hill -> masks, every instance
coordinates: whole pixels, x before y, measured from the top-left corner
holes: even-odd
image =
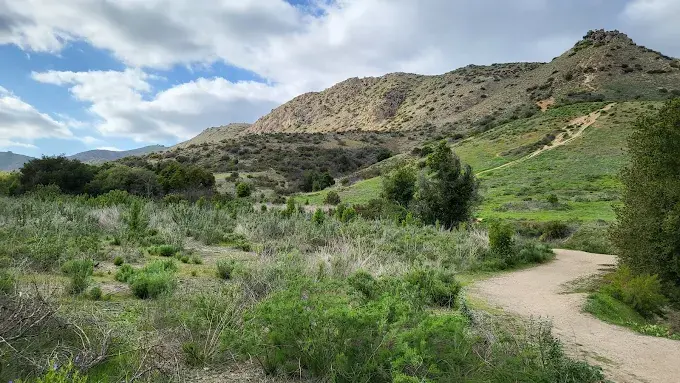
[[[97,164],[112,161],[131,156],[140,156],[165,150],[167,147],[160,145],[153,145],[126,151],[96,150],[92,150],[79,153],[67,157],[71,159],[76,159],[86,163]]]
[[[11,152],[0,152],[0,171],[12,171],[21,168],[24,164],[34,158],[32,157],[18,154]]]
[[[431,127],[444,133],[468,130],[474,126],[494,124],[531,115],[535,110],[553,105],[585,101],[654,100],[667,98],[669,94],[680,94],[680,61],[635,44],[629,37],[620,32],[599,30],[590,32],[570,50],[548,63],[526,63],[496,64],[488,66],[470,66],[437,76],[395,73],[380,77],[352,78],[323,91],[304,94],[281,106],[257,121],[247,129],[246,133],[283,132],[331,132],[357,130],[372,131],[408,131]]]
[[[236,137],[251,126],[251,124],[241,123],[234,123],[223,126],[212,127],[205,130],[195,137],[189,140],[173,146],[173,148],[186,148],[195,145],[201,145],[205,143],[216,143]]]

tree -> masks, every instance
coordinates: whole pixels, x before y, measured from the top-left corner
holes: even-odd
[[[156,174],[149,170],[141,168],[134,168],[123,165],[115,165],[105,169],[101,170],[87,187],[86,190],[89,194],[95,195],[105,193],[114,190],[124,190],[131,194],[140,196],[149,197],[160,195],[161,188],[157,180]]]
[[[319,191],[331,186],[335,184],[335,180],[327,170],[322,173],[315,170],[308,170],[303,173],[302,181],[301,190],[306,192]]]
[[[338,193],[332,190],[330,191],[329,191],[324,200],[324,204],[333,205],[338,205],[341,201],[341,199]]]
[[[675,290],[680,288],[680,98],[666,103],[657,115],[650,115],[639,118],[629,139],[630,164],[623,170],[621,178],[624,186],[622,197],[623,205],[617,209],[617,222],[611,230],[611,238],[618,251],[622,263],[628,266],[637,274],[658,274],[667,287]]]
[[[33,190],[36,186],[40,185],[44,186],[53,185],[57,186],[62,192],[72,194],[79,194],[83,193],[87,184],[93,180],[96,174],[97,168],[93,166],[85,164],[77,160],[72,160],[62,156],[56,157],[43,157],[39,159],[34,159],[24,164],[20,171],[19,181],[24,192]]]
[[[383,178],[383,197],[400,205],[403,207],[407,207],[414,197],[417,178],[416,170],[410,166],[404,166],[394,170]]]
[[[427,173],[419,175],[418,188],[415,196],[414,209],[418,216],[423,222],[431,224],[438,222],[446,228],[450,228],[471,219],[473,208],[478,200],[478,182],[470,166],[461,164],[460,160],[452,151],[445,141],[441,141],[427,159]]]

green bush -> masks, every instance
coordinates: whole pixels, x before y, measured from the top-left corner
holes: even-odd
[[[62,272],[70,278],[69,292],[74,295],[81,294],[88,286],[90,282],[90,278],[93,272],[93,264],[92,260],[71,260],[62,265]]]
[[[15,291],[16,287],[16,279],[14,275],[5,270],[0,270],[0,293],[5,294],[11,294]]]
[[[93,286],[95,287],[91,288],[88,294],[89,298],[93,300],[98,301],[102,299],[103,294],[101,288],[98,286]]]
[[[323,210],[319,208],[318,207],[312,217],[312,222],[318,225],[320,225],[324,223],[325,219],[325,214]]]
[[[514,240],[513,241],[514,231],[510,225],[497,221],[492,223],[489,228],[489,239],[490,251],[492,252],[493,256],[504,260],[512,258],[513,254]]]
[[[89,378],[85,375],[82,375],[74,366],[71,362],[66,365],[49,369],[47,373],[41,377],[39,377],[33,382],[38,383],[87,383]],[[58,366],[56,362],[51,364]],[[21,380],[16,383],[23,383]]]
[[[157,246],[153,246],[149,248],[148,249],[148,253],[153,256],[171,257],[176,255],[177,254],[179,250],[174,246],[170,245],[161,245]]]
[[[237,265],[236,261],[232,259],[227,260],[219,260],[217,263],[217,276],[222,279],[227,280],[232,278],[236,269]]]
[[[544,224],[542,230],[541,240],[553,240],[566,238],[571,232],[569,225],[563,222],[557,221],[552,221]]]
[[[171,292],[174,288],[176,283],[173,275],[169,272],[140,272],[135,274],[130,283],[131,289],[134,295],[141,299],[152,299]]]
[[[642,315],[648,317],[652,315],[661,313],[662,309],[667,302],[662,292],[662,285],[658,276],[645,274],[635,275],[630,267],[622,265],[613,273],[606,276],[605,278],[608,283],[603,289],[604,292],[630,306]]]
[[[457,297],[461,290],[461,285],[455,278],[454,274],[448,271],[429,269],[419,269],[409,273],[405,276],[405,280],[410,284],[416,287],[424,299],[425,303],[449,308],[455,306]]]
[[[120,266],[124,264],[125,262],[124,258],[121,256],[116,256],[113,262],[115,266]]]
[[[517,263],[524,264],[543,263],[554,258],[555,256],[554,252],[548,245],[536,242],[529,241],[521,245],[519,249],[518,258]]]
[[[134,269],[131,265],[127,264],[123,264],[121,268],[116,272],[115,277],[116,280],[122,282],[126,283],[131,281],[131,279],[135,273]]]
[[[336,205],[340,204],[341,200],[339,194],[332,190],[327,193],[327,194],[324,200],[324,204],[331,205]]]
[[[249,197],[252,193],[253,189],[251,184],[244,182],[239,182],[236,186],[236,196],[240,198],[242,198]]]
[[[252,245],[244,235],[235,233],[227,233],[223,238],[223,242],[225,245],[232,246],[235,248],[245,251],[252,251]]]

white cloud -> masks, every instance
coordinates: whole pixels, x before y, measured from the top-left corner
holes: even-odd
[[[139,70],[129,69],[123,72],[108,71],[74,72],[60,72],[52,71],[32,74],[35,81],[69,87],[71,92],[76,99],[90,104],[89,112],[100,122],[94,124],[101,135],[105,137],[127,137],[139,142],[177,141],[191,138],[207,127],[221,125],[228,121],[250,122],[292,96],[285,89],[257,82],[230,82],[222,78],[206,79],[202,78],[161,91],[150,98],[143,96],[153,90],[148,80],[152,77]],[[97,139],[90,137],[85,142],[95,143]]]
[[[74,137],[66,125],[37,110],[31,105],[26,103],[4,88],[0,87],[0,147],[13,147],[34,148],[33,141],[42,138],[58,138],[69,139]]]
[[[615,1],[593,0],[552,1],[546,0],[313,0],[309,7],[296,7],[282,0],[60,0],[0,0],[0,43],[15,44],[28,51],[59,52],[68,42],[80,40],[107,51],[132,68],[121,72],[47,72],[33,74],[37,81],[69,87],[74,97],[90,104],[89,111],[100,121],[95,125],[102,136],[129,136],[139,141],[151,141],[188,138],[206,127],[241,121],[252,121],[278,104],[302,92],[322,89],[348,77],[375,75],[396,71],[424,73],[442,73],[470,63],[481,64],[515,61],[546,61],[566,50],[588,30],[598,28],[632,30],[632,37],[668,54],[680,55],[680,2],[676,0],[637,0]],[[155,94],[148,69],[166,69],[176,65],[207,65],[219,61],[251,71],[266,79],[267,84],[252,82],[231,82],[222,78],[198,79]]]
[[[108,147],[97,147],[97,150],[117,151],[123,151],[123,149],[120,149],[116,147],[106,146]]]

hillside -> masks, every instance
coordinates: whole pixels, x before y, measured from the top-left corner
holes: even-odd
[[[495,124],[529,115],[540,107],[584,101],[645,99],[656,100],[680,93],[680,61],[637,45],[624,34],[617,31],[608,32],[602,30],[590,32],[571,49],[548,63],[528,63],[496,64],[489,66],[470,66],[437,76],[395,73],[375,78],[352,78],[323,91],[304,94],[281,106],[257,121],[247,129],[246,133],[283,132],[331,132],[357,130],[372,131],[409,131],[430,127],[444,133],[469,130],[473,126]]]
[[[76,159],[86,163],[95,164],[112,161],[131,156],[140,156],[165,150],[167,147],[160,145],[153,145],[126,151],[96,150],[92,150],[78,153],[67,158]]]
[[[32,157],[14,153],[12,152],[0,152],[0,171],[10,171],[15,170],[21,168],[23,164],[33,159]]]
[[[242,123],[234,123],[223,126],[212,127],[205,130],[195,137],[187,141],[178,144],[172,147],[173,149],[180,148],[186,148],[195,145],[201,145],[207,143],[216,143],[236,137],[251,126],[250,124]]]

